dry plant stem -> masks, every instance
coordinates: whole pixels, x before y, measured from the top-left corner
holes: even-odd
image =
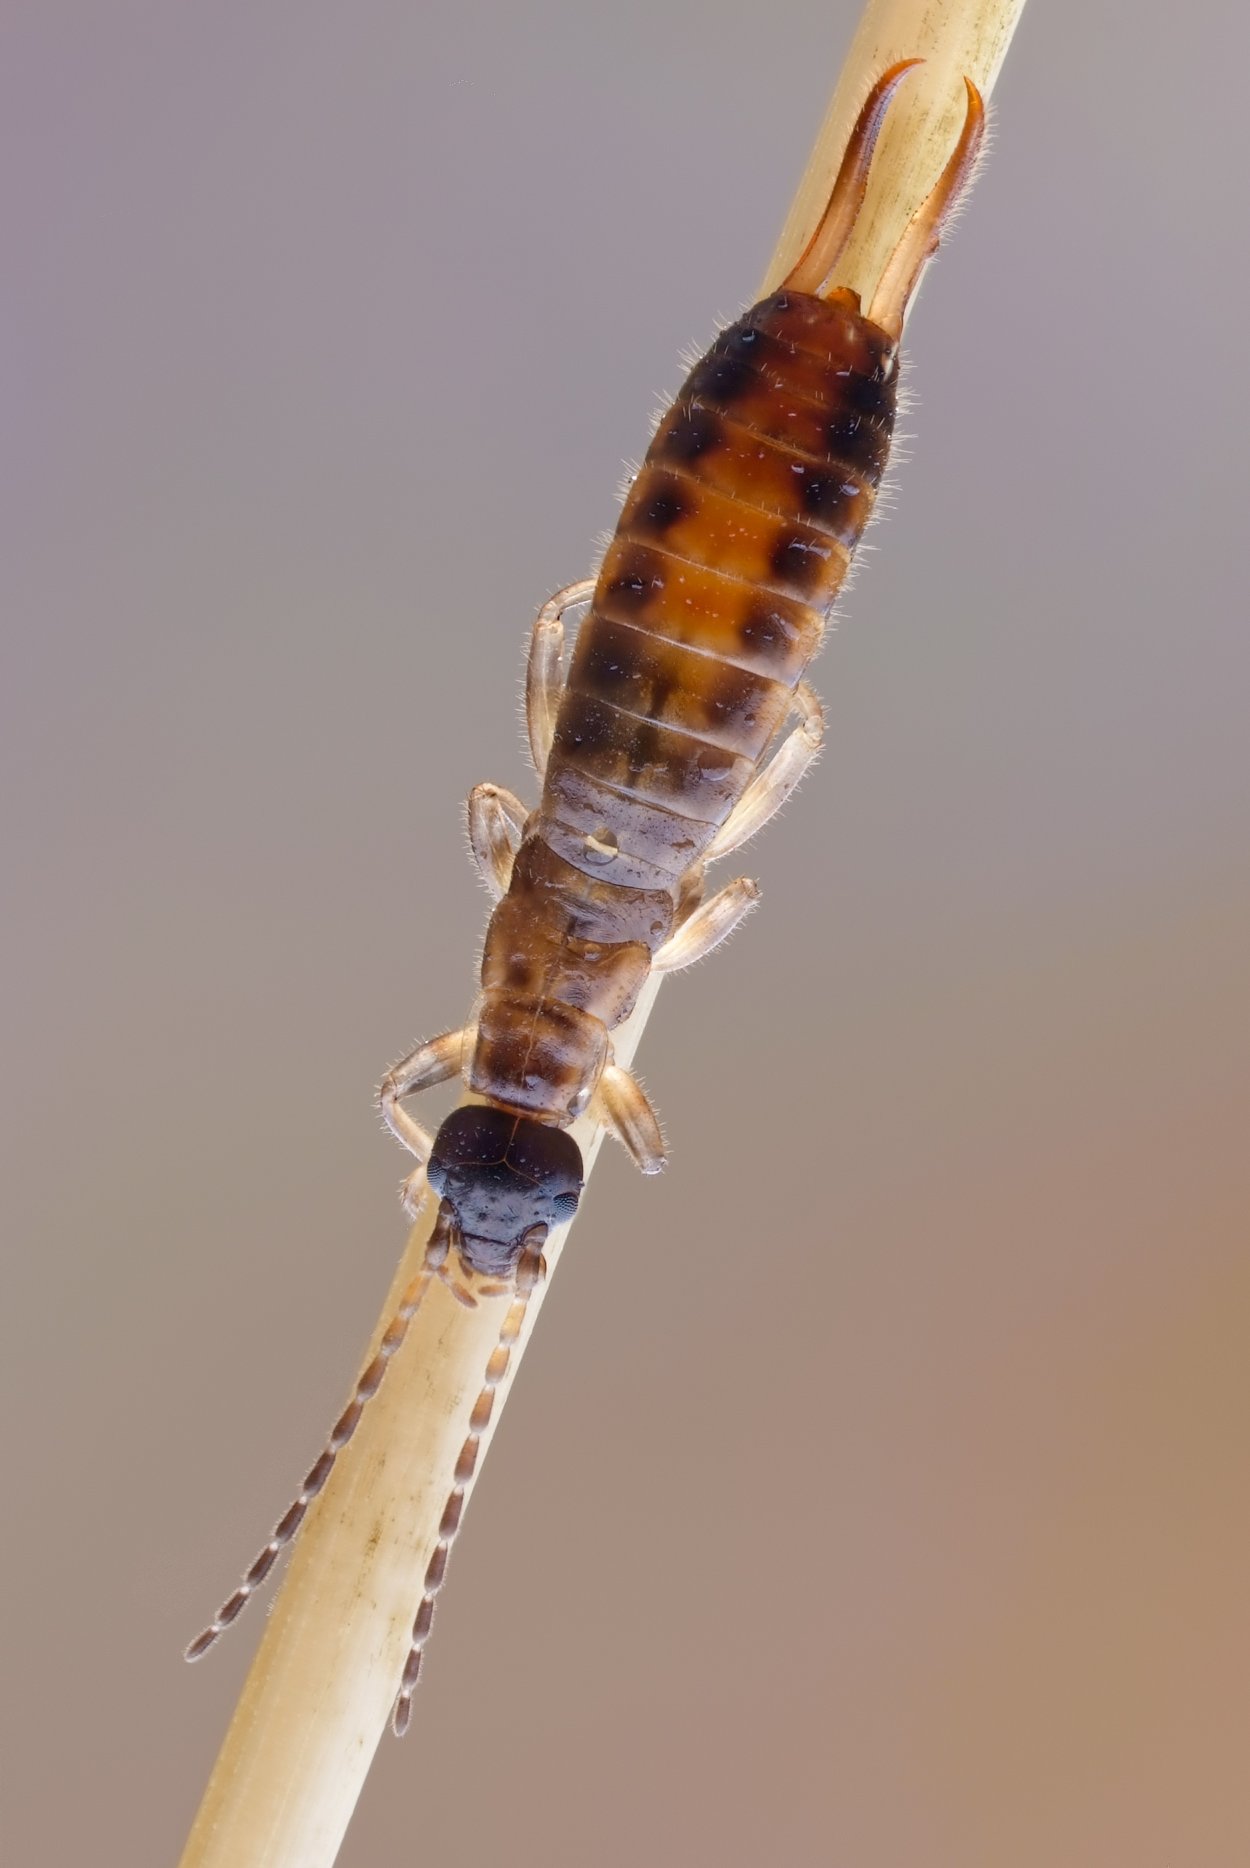
[[[386,1731],[428,1560],[506,1300],[490,1298],[469,1311],[435,1282],[351,1443],[306,1519],[184,1852],[181,1868],[330,1868],[381,1737]],[[871,0],[763,286],[773,290],[797,258],[822,208],[855,112],[881,70],[905,57],[924,56],[927,68],[903,89],[881,135],[865,208],[837,277],[864,290],[871,287],[954,142],[965,105],[964,73],[988,96],[1024,0]],[[362,1366],[372,1357],[400,1297],[420,1267],[435,1212],[431,1201],[413,1231]],[[477,1461],[478,1475],[545,1295],[543,1285],[535,1293]],[[619,1061],[629,1065],[659,988],[654,976],[631,1021],[615,1036]],[[433,1652],[454,1656],[455,1620],[444,1617]],[[582,1124],[575,1130],[590,1171],[601,1137]],[[564,1241],[561,1232],[546,1247],[552,1275]],[[410,1744],[418,1745],[423,1700],[418,1696]]]

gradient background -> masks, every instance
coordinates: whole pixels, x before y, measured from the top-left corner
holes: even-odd
[[[1247,731],[1246,16],[1240,7],[1034,0],[999,85],[997,149],[912,326],[913,457],[818,673],[832,727],[821,770],[747,858],[766,905],[725,954],[664,992],[641,1056],[674,1146],[662,1184],[605,1158],[459,1548],[411,1738],[382,1748],[342,1862],[835,1864],[858,1868],[1241,1868],[1250,1856],[1250,1146],[1250,735]],[[486,776],[526,789],[515,714],[526,626],[541,598],[582,571],[680,351],[753,294],[855,25],[852,6],[275,3],[41,5],[9,5],[0,34],[0,196],[3,200],[4,1010],[7,1853],[13,1861],[170,1863],[179,1851],[257,1633],[255,1621],[195,1672],[179,1656],[262,1538],[341,1402],[402,1242],[398,1156],[370,1108],[383,1065],[467,1011],[485,903],[462,853],[461,799]]]

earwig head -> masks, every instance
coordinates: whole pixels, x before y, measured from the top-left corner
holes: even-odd
[[[461,1255],[469,1268],[489,1276],[512,1276],[528,1235],[539,1225],[548,1229],[573,1217],[585,1178],[580,1150],[569,1134],[526,1117],[487,1106],[466,1106],[453,1111],[438,1131],[427,1169],[428,1184],[441,1199],[443,1213],[456,1227]]]

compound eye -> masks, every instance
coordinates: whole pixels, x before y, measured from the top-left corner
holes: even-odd
[[[432,1157],[427,1165],[426,1172],[427,1182],[434,1193],[441,1196],[444,1192],[448,1177],[448,1171],[447,1166],[436,1158]]]
[[[556,1196],[553,1202],[553,1224],[560,1224],[565,1223],[573,1217],[577,1210],[579,1202],[579,1195],[575,1192],[565,1192]]]

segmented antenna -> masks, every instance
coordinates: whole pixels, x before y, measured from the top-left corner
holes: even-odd
[[[187,1662],[198,1661],[240,1614],[270,1572],[282,1550],[293,1540],[311,1503],[324,1488],[340,1451],[354,1435],[367,1403],[378,1391],[389,1363],[403,1343],[432,1279],[439,1273],[446,1260],[450,1243],[450,1227],[440,1218],[428,1243],[420,1271],[409,1285],[381,1340],[378,1350],[357,1382],[352,1398],[331,1431],[323,1451],[308,1472],[298,1494],[251,1565],[237,1590],[221,1605],[210,1625],[184,1650]]]
[[[518,1340],[533,1292],[546,1276],[547,1266],[540,1247],[546,1238],[546,1227],[535,1229],[536,1241],[525,1245],[517,1265],[514,1297],[503,1320],[495,1348],[487,1363],[483,1384],[471,1413],[468,1433],[456,1462],[453,1484],[442,1513],[437,1541],[425,1574],[422,1595],[413,1626],[410,1649],[391,1717],[395,1736],[403,1736],[410,1722],[412,1697],[418,1683],[425,1648],[432,1626],[437,1596],[444,1583],[450,1552],[461,1527],[467,1492],[473,1480],[484,1434],[491,1420],[496,1390],[508,1373],[512,1350]]]

